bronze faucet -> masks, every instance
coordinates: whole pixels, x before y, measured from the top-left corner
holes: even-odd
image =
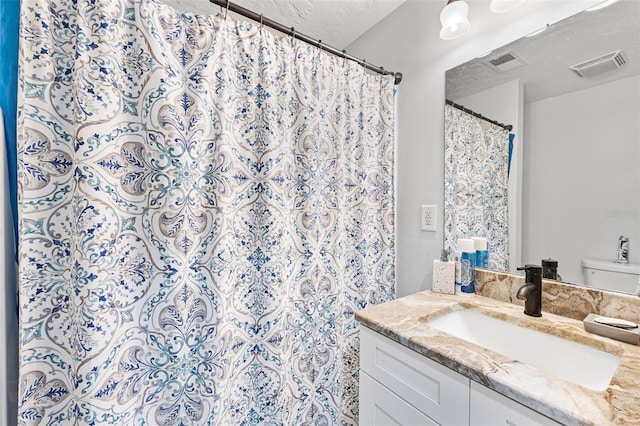
[[[525,305],[524,314],[535,317],[541,317],[542,293],[542,267],[537,265],[531,265],[529,264],[522,267],[517,268],[517,270],[525,270],[525,284],[518,289],[516,296],[519,300],[525,300]]]

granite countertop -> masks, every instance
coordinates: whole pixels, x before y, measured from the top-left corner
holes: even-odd
[[[546,312],[543,305],[543,317],[535,318],[524,315],[522,306],[478,295],[470,297],[434,293],[430,291],[424,291],[356,312],[356,318],[360,323],[469,378],[563,424],[574,425],[640,424],[640,347],[606,338],[586,332],[581,320]],[[428,321],[459,309],[465,308],[480,309],[485,314],[612,353],[621,357],[620,363],[608,388],[603,391],[596,391],[553,376],[537,369],[461,339],[449,335],[429,326]]]

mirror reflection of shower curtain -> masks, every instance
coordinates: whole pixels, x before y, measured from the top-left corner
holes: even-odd
[[[490,252],[489,269],[509,270],[508,178],[509,156],[509,133],[504,129],[449,105],[445,105],[445,147],[444,238],[445,248],[454,251],[456,239],[478,236],[487,238]]]

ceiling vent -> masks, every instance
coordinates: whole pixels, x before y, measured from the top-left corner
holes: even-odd
[[[504,53],[499,56],[483,61],[484,64],[493,70],[499,73],[503,73],[523,66],[527,64],[522,58],[513,51],[508,52]]]
[[[627,63],[625,55],[622,49],[590,60],[569,67],[581,77],[594,77],[607,72],[613,71],[621,67]]]

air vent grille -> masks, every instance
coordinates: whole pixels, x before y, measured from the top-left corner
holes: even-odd
[[[512,55],[513,54],[507,53],[497,58],[489,60],[490,64],[494,66],[500,66],[506,63],[517,59]]]
[[[626,64],[627,62],[626,56],[622,50],[618,50],[586,61],[569,67],[581,77],[594,77],[618,69]]]
[[[509,51],[498,56],[483,61],[484,64],[496,72],[501,73],[515,69],[523,66],[527,64],[526,62],[513,51]]]

